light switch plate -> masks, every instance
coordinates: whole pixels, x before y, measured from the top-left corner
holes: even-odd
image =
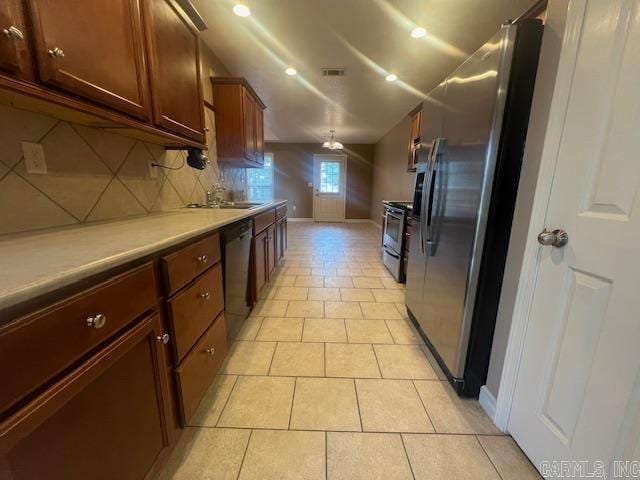
[[[22,147],[24,160],[27,173],[36,174],[48,174],[43,146],[39,143],[29,142],[22,141]]]
[[[307,185],[309,187],[313,187],[313,183],[312,182],[308,182]]]

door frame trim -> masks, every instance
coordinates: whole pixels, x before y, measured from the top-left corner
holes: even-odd
[[[545,228],[546,219],[560,148],[581,38],[583,23],[586,11],[587,0],[570,0],[567,13],[566,25],[563,38],[547,126],[545,130],[540,166],[535,190],[525,249],[521,263],[521,267],[512,318],[496,402],[494,423],[502,432],[508,432],[510,417],[531,313],[535,294],[535,286],[540,265],[540,247],[537,241],[537,234]]]
[[[342,219],[337,222],[346,222],[346,213],[347,193],[346,189],[347,185],[347,170],[348,156],[345,154],[327,154],[322,153],[313,155],[312,182],[313,186],[312,217],[312,221],[317,222],[315,215],[316,211],[315,178],[315,166],[317,157],[331,157],[342,160],[344,167],[344,199],[342,215]],[[341,184],[342,187],[342,181]]]

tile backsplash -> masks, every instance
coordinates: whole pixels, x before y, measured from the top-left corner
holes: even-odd
[[[204,202],[207,189],[220,180],[216,157],[214,136],[210,134],[208,155],[211,162],[204,171],[196,170],[186,165],[186,151],[167,151],[161,146],[140,141],[112,133],[106,130],[73,124],[46,116],[0,105],[0,235],[53,227],[146,214],[183,207],[190,202]],[[22,141],[41,143],[47,166],[47,174],[27,174],[22,153]],[[244,193],[244,169],[225,168],[225,183],[229,193],[237,198]],[[209,131],[213,133],[213,113],[206,108]],[[150,167],[153,162],[170,168]]]

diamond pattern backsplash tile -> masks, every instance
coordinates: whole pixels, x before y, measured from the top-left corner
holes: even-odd
[[[207,190],[218,181],[219,171],[216,159],[213,116],[206,119],[210,134],[207,143],[213,146],[208,153],[211,162],[204,171],[194,170],[186,164],[186,152],[171,150],[167,151],[162,147],[115,134],[109,131],[72,124],[43,115],[0,105],[0,235],[87,222],[115,219],[133,215],[141,215],[183,207],[190,202],[204,202]],[[43,146],[48,173],[43,175],[27,173],[22,156],[22,141],[40,142]],[[228,177],[235,180],[243,169],[225,168]],[[151,161],[175,170],[150,167]],[[227,188],[231,191],[239,190],[233,181]]]

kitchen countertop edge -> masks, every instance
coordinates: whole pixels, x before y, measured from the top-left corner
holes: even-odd
[[[32,280],[22,280],[18,282],[8,280],[18,268],[26,268],[18,256],[0,259],[0,264],[5,272],[6,278],[0,278],[0,314],[6,310],[94,276],[177,245],[240,220],[254,216],[268,210],[286,204],[288,200],[276,200],[254,209],[238,210],[236,215],[208,223],[204,219],[202,225],[182,231],[178,231],[167,237],[162,237],[163,232],[158,232],[159,238],[155,241],[141,240],[137,247],[128,247],[101,257],[88,258],[84,262],[80,259],[73,265],[66,265],[61,261],[61,270],[55,269],[55,259],[48,266],[48,270],[57,272],[42,276],[34,273]],[[126,223],[128,227],[134,228],[137,221],[141,226],[153,219],[165,218],[169,221],[178,216],[204,215],[211,216],[219,212],[231,213],[237,211],[232,209],[221,210],[213,209],[178,209],[160,213],[154,216],[130,217],[112,221],[77,225],[60,229],[45,230],[11,237],[0,241],[0,255],[5,250],[15,250],[21,242],[40,237],[46,242],[48,234],[58,236],[57,243],[63,242],[65,234],[78,241],[89,228],[120,227]],[[73,248],[73,243],[69,243],[69,248]],[[46,244],[39,247],[46,249]],[[33,267],[32,263],[26,266]],[[5,323],[3,318],[0,323]],[[60,253],[52,251],[52,254]]]

